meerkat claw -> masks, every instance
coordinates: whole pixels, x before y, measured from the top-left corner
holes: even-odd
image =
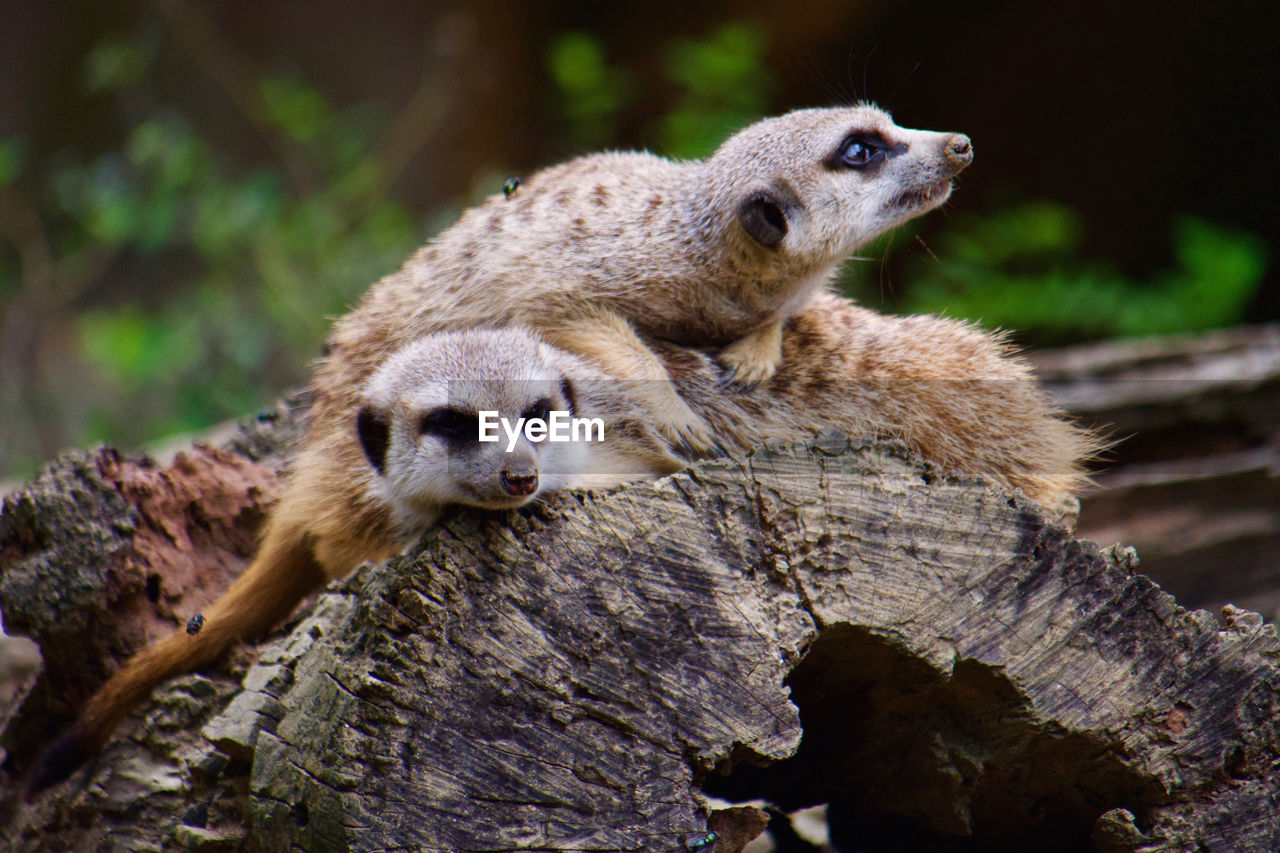
[[[718,389],[725,391],[731,391],[741,393],[751,392],[761,385],[768,377],[761,378],[749,375],[741,377],[739,375],[740,368],[734,367],[723,374],[717,382]]]
[[[744,358],[738,353],[726,351],[717,361],[725,369],[717,385],[722,389],[743,392],[751,391],[772,378],[776,371],[777,364],[775,360],[763,358]]]
[[[690,460],[708,458],[723,450],[719,443],[710,433],[706,425],[699,420],[665,424],[659,427],[659,431],[665,436],[673,449],[685,458]]]
[[[718,379],[716,385],[719,390],[728,390],[740,387],[736,380],[738,369],[736,366],[725,370]]]

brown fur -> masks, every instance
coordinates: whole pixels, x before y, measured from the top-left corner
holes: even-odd
[[[147,697],[155,684],[173,674],[213,663],[234,646],[287,616],[300,599],[323,582],[325,576],[311,556],[306,543],[288,540],[280,535],[278,526],[261,545],[259,559],[271,559],[276,571],[245,572],[204,614],[206,627],[193,637],[181,632],[152,645],[131,659],[125,671],[131,677],[112,677],[88,704],[76,725],[78,732],[93,733],[92,741],[99,746],[106,739],[96,733],[110,733],[134,705]],[[176,661],[181,661],[181,670],[173,668]]]
[[[783,337],[784,361],[768,387],[739,396],[718,390],[716,366],[705,353],[661,344],[658,350],[679,389],[731,451],[742,452],[767,441],[795,441],[832,429],[858,437],[897,439],[950,474],[984,480],[1007,491],[1018,489],[1044,507],[1059,512],[1086,482],[1084,463],[1102,448],[1096,436],[1065,421],[1055,412],[1028,367],[1001,338],[965,323],[932,316],[885,316],[835,296],[823,295],[790,323]]]

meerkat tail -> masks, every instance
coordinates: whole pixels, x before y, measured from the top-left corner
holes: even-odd
[[[134,656],[90,698],[75,724],[39,756],[28,787],[32,794],[63,780],[100,750],[123,719],[162,682],[178,674],[215,662],[238,642],[262,633],[287,616],[305,595],[322,585],[328,577],[314,557],[308,535],[296,528],[271,525],[255,560],[220,599],[204,611],[205,626],[194,636],[182,631],[154,644]]]

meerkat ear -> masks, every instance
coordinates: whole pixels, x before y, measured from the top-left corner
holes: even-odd
[[[738,218],[743,227],[751,237],[766,248],[775,249],[781,244],[789,229],[786,213],[786,206],[775,194],[767,190],[756,190],[747,196],[738,207]]]
[[[366,457],[379,474],[384,474],[386,455],[389,445],[390,421],[386,415],[367,405],[359,410],[356,424],[358,436]]]

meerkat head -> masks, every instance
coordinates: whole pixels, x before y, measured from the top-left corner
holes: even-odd
[[[532,441],[524,431],[501,426],[502,419],[511,427],[535,419],[547,421],[553,412],[575,411],[575,383],[558,367],[559,353],[524,330],[508,329],[432,334],[416,340],[390,356],[368,381],[354,425],[362,447],[376,475],[375,487],[404,527],[433,522],[442,505],[459,504],[495,509],[520,507],[545,490],[564,488],[586,462],[586,449],[577,442]],[[482,414],[493,425],[484,435],[497,439],[481,441]]]
[[[838,262],[881,233],[942,204],[950,196],[952,179],[972,161],[973,147],[964,134],[905,129],[895,125],[888,114],[872,105],[801,110],[753,124],[726,141],[708,161],[719,207],[728,214],[727,227],[757,249],[805,266]]]

